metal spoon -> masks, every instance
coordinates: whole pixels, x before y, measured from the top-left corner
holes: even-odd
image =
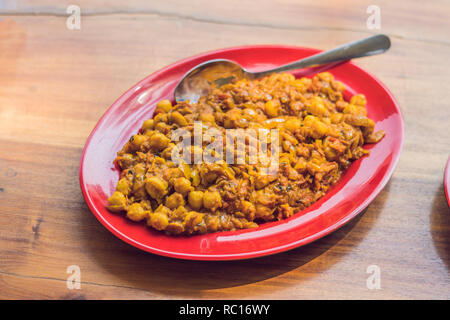
[[[350,59],[383,53],[390,48],[390,39],[385,35],[380,34],[374,36],[347,44],[328,51],[323,52],[273,69],[260,72],[252,72],[245,69],[235,62],[224,59],[209,60],[198,65],[189,71],[178,84],[175,90],[175,99],[177,102],[189,100],[191,102],[197,102],[200,97],[207,94],[210,90],[213,83],[218,87],[230,82],[235,79],[257,79],[270,74],[320,65],[341,61],[345,61]]]

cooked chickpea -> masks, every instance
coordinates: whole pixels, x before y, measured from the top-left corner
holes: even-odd
[[[193,188],[189,180],[183,177],[179,177],[181,178],[176,178],[174,181],[174,187],[175,191],[183,195],[187,195],[188,193],[189,192],[193,190]]]
[[[172,211],[167,207],[161,204],[161,205],[157,206],[159,207],[155,210],[155,213],[161,213],[168,216],[169,215],[170,215]]]
[[[242,211],[248,220],[252,220],[255,218],[255,214],[256,210],[254,205],[251,202],[243,200],[240,204],[241,211]]]
[[[191,173],[192,181],[193,186],[197,187],[200,183],[201,181],[199,173],[195,170],[194,169]]]
[[[215,118],[213,114],[210,114],[206,113],[204,114],[200,114],[199,119],[199,120],[203,122],[208,123],[214,124],[215,122]]]
[[[284,124],[284,127],[288,130],[292,132],[294,132],[300,128],[301,126],[301,120],[297,118],[291,118],[287,120],[286,120]]]
[[[332,83],[332,87],[335,88],[336,91],[340,92],[344,92],[346,89],[346,87],[342,82],[338,81],[333,81]]]
[[[166,159],[171,159],[173,150],[176,146],[174,143],[169,143],[165,149],[161,152],[161,156]]]
[[[194,211],[191,211],[187,213],[184,219],[184,222],[187,227],[192,229],[195,226],[202,222],[203,218],[204,215],[198,212]]]
[[[261,189],[268,185],[271,181],[272,180],[270,176],[268,175],[258,175],[255,180],[255,188],[257,189]]]
[[[320,121],[317,117],[307,115],[304,120],[304,124],[312,129],[312,137],[317,139],[325,135],[328,131],[328,126],[324,123]]]
[[[363,107],[353,104],[349,104],[343,109],[343,113],[346,114],[359,115],[366,116],[366,109]]]
[[[192,208],[196,210],[200,210],[203,204],[203,192],[201,191],[192,191],[189,193],[188,200],[189,204]]]
[[[270,207],[262,205],[258,205],[256,206],[255,217],[258,218],[265,220],[269,220],[271,218],[273,210]]]
[[[307,106],[307,111],[313,115],[318,116],[324,116],[328,114],[327,108],[325,106],[322,98],[316,96],[312,98],[310,102]]]
[[[282,136],[285,141],[289,141],[290,143],[291,144],[295,146],[298,145],[299,142],[298,141],[294,136],[286,132],[285,131],[282,135]]]
[[[350,104],[352,104],[363,107],[365,106],[367,102],[365,96],[362,94],[358,94],[353,96],[352,97],[350,100]]]
[[[170,222],[165,230],[170,233],[176,235],[183,233],[185,229],[183,223],[181,222],[176,221],[174,222]]]
[[[209,232],[213,232],[217,231],[220,225],[220,222],[218,217],[214,216],[208,216],[207,218],[206,225]]]
[[[132,140],[131,141],[132,144],[138,151],[142,144],[143,144],[147,141],[148,137],[138,134],[136,135],[134,135]]]
[[[334,80],[334,78],[332,74],[328,72],[321,72],[323,73],[318,73],[317,76],[318,76],[320,80],[328,82],[330,82]]]
[[[306,91],[306,87],[304,83],[304,82],[299,79],[297,79],[293,81],[293,84],[296,88],[298,90],[301,92],[305,92]]]
[[[335,124],[339,123],[343,121],[343,117],[342,113],[333,113],[330,118],[331,118],[331,122],[334,124]]]
[[[292,207],[287,204],[284,204],[280,205],[280,213],[283,218],[287,218],[293,215],[294,213],[294,211]]]
[[[132,220],[135,221],[141,221],[145,219],[147,217],[148,213],[149,212],[145,211],[143,207],[138,203],[134,203],[130,205],[127,211],[127,217]]]
[[[326,158],[330,160],[334,160],[335,159],[337,155],[336,150],[328,146],[327,145],[324,149],[324,151]]]
[[[119,192],[120,191],[115,191],[108,199],[109,205],[107,206],[109,210],[113,211],[114,212],[119,212],[125,210],[126,210],[127,204],[127,200],[123,193]]]
[[[156,155],[154,162],[157,164],[161,165],[166,163],[166,160],[164,158],[157,156]]]
[[[192,171],[190,166],[184,162],[183,162],[181,166],[180,167],[180,171],[182,171],[184,176],[186,179],[190,179],[190,178],[192,175]]]
[[[129,168],[133,166],[135,162],[135,158],[132,154],[128,153],[124,153],[120,155],[115,159],[121,168]],[[128,146],[128,143],[125,145]]]
[[[155,125],[155,130],[156,130],[164,134],[168,133],[170,129],[170,125],[168,125],[168,124],[164,122],[160,122]]]
[[[184,175],[183,171],[179,168],[168,168],[163,171],[163,177],[165,180],[170,182],[170,181],[179,177],[183,177]]]
[[[203,206],[207,209],[214,211],[218,208],[222,206],[220,193],[216,191],[206,191],[203,196]]]
[[[162,123],[164,123],[168,121],[168,117],[166,113],[159,113],[153,118],[154,122],[154,125],[157,126],[157,124]]]
[[[368,127],[372,127],[373,128],[375,124],[373,121],[365,116],[361,115],[354,115],[346,114],[344,117],[344,121],[354,126]]]
[[[128,195],[131,191],[132,182],[126,178],[121,178],[123,179],[120,179],[115,189],[124,195]]]
[[[312,80],[309,78],[304,77],[298,80],[303,83],[305,86],[306,87],[310,87],[312,83]]]
[[[180,206],[184,206],[185,204],[184,196],[179,193],[174,193],[172,194],[166,198],[165,204],[168,208],[173,209],[175,209],[179,207]]]
[[[165,213],[161,212],[155,212],[152,214],[150,214],[150,216],[147,222],[147,224],[151,226],[157,230],[162,231],[160,230],[165,230],[169,224],[169,220],[167,215]]]
[[[359,106],[358,107],[357,114],[360,115],[367,116],[367,111],[365,107]]]
[[[356,114],[357,108],[354,104],[348,104],[344,107],[343,112],[345,114]]]
[[[145,186],[146,190],[150,196],[154,199],[158,200],[168,193],[168,183],[165,181],[155,176],[148,178],[145,181]]]
[[[160,133],[156,133],[150,137],[150,147],[159,151],[160,150],[162,150],[167,147],[170,142],[170,139],[165,136],[164,134]]]
[[[167,113],[172,110],[172,104],[170,100],[164,99],[166,100],[162,100],[157,103],[157,108]]]
[[[146,172],[146,168],[144,163],[141,162],[141,163],[136,164],[133,168],[133,169],[135,176],[135,177],[139,177],[143,176]]]
[[[320,138],[327,134],[328,130],[328,126],[322,122],[318,120],[314,121],[312,126],[313,130],[313,137],[316,138]]]
[[[278,114],[278,109],[275,105],[275,103],[271,100],[270,100],[265,103],[265,113],[270,117],[276,117]]]
[[[302,157],[300,157],[296,163],[294,167],[295,170],[300,171],[304,171],[306,168],[307,163],[305,159]]]
[[[303,120],[303,124],[306,126],[311,126],[312,123],[318,119],[316,117],[311,115],[307,115]]]
[[[180,112],[176,111],[170,114],[170,120],[175,123],[182,127],[186,126],[188,123],[186,119]]]
[[[244,228],[250,229],[251,228],[257,228],[258,226],[258,224],[254,222],[248,222],[244,224]]]
[[[152,119],[147,119],[149,120],[145,120],[142,126],[142,129],[143,131],[148,130],[152,130],[154,127],[154,120]]]

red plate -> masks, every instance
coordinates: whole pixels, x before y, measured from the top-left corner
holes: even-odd
[[[228,260],[258,257],[284,251],[307,244],[326,235],[340,227],[353,218],[369,205],[386,184],[391,175],[398,160],[403,141],[403,120],[398,106],[389,90],[377,79],[352,63],[341,64],[329,70],[335,77],[347,86],[346,99],[357,93],[366,94],[367,102],[368,116],[376,121],[376,130],[386,130],[386,136],[380,143],[366,147],[371,150],[370,156],[360,159],[352,164],[339,181],[324,197],[310,207],[286,220],[262,224],[259,228],[228,232],[223,232],[187,237],[171,237],[146,227],[144,223],[134,223],[121,214],[112,213],[105,209],[108,196],[112,194],[119,177],[119,172],[113,163],[116,154],[133,133],[138,131],[144,120],[152,116],[156,103],[162,99],[173,99],[174,88],[182,76],[193,67],[202,62],[212,59],[223,58],[232,60],[251,70],[262,70],[272,68],[320,52],[315,49],[274,45],[248,46],[218,50],[182,60],[152,74],[134,86],[118,99],[104,114],[90,135],[84,148],[80,165],[80,185],[87,204],[99,221],[116,236],[134,246],[146,251],[170,257],[197,260]]]
[[[445,170],[444,179],[444,187],[447,200],[449,206],[450,208],[450,155],[449,157],[446,166]]]

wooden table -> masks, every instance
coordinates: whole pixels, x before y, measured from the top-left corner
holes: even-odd
[[[381,30],[369,30],[366,26],[367,8],[373,1],[333,1],[261,0],[257,2],[196,0],[146,1],[76,1],[81,8],[81,30],[68,30],[66,8],[72,1],[3,1],[0,16],[0,210],[0,299],[110,299],[198,299],[311,299],[358,298],[367,299],[427,298],[450,299],[450,211],[443,191],[443,173],[450,149],[450,64],[450,3],[446,1],[375,1],[381,10]],[[392,49],[384,55],[357,60],[357,64],[379,77],[393,92],[401,106],[406,124],[406,138],[401,158],[390,182],[363,214],[340,230],[312,244],[288,252],[254,260],[229,262],[193,262],[170,259],[142,252],[114,237],[92,215],[85,204],[79,188],[78,167],[82,149],[87,137],[99,118],[118,96],[145,76],[179,59],[212,49],[239,45],[268,43],[298,45],[326,49],[379,32],[386,33],[392,38]],[[66,285],[67,266],[78,265],[81,270],[81,290],[69,290]],[[381,273],[381,288],[369,290],[366,284],[369,265],[379,266]]]

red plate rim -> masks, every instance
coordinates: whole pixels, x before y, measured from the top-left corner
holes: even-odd
[[[189,61],[212,55],[233,51],[249,49],[274,49],[281,50],[285,49],[294,50],[302,50],[320,52],[321,50],[314,49],[306,47],[281,45],[246,45],[226,48],[205,52],[180,60],[165,67],[153,73],[134,85],[117,99],[105,112],[99,120],[87,139],[82,152],[79,170],[79,180],[83,196],[90,210],[103,225],[111,232],[120,239],[142,250],[163,256],[181,259],[194,260],[209,260],[213,261],[226,260],[239,260],[259,257],[282,252],[307,244],[327,235],[341,227],[360,213],[370,204],[386,185],[390,178],[398,162],[403,147],[404,139],[404,122],[402,114],[397,102],[393,95],[390,91],[378,78],[351,62],[346,62],[358,71],[372,79],[388,96],[392,100],[395,111],[399,117],[399,146],[393,153],[393,157],[382,179],[366,198],[355,208],[341,220],[309,237],[297,240],[284,245],[272,247],[268,249],[236,254],[191,254],[162,250],[144,244],[136,241],[125,234],[118,230],[108,222],[98,210],[89,194],[85,183],[83,174],[86,152],[89,145],[100,124],[114,106],[121,104],[128,98],[131,92],[142,84],[164,72],[168,69],[172,69],[182,65]],[[448,198],[447,184],[446,186],[446,193]]]

